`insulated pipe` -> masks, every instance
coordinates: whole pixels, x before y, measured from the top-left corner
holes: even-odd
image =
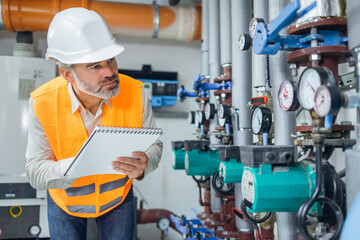
[[[346,157],[346,189],[347,209],[350,209],[354,200],[356,196],[360,191],[360,178],[359,174],[360,164],[359,158],[360,152],[360,106],[358,106],[356,110],[357,111],[356,136],[357,144],[353,148],[353,150],[346,150]],[[356,61],[355,70],[356,92],[359,96],[360,92],[360,88],[359,84],[360,76],[360,38],[358,37],[360,33],[360,13],[359,15],[360,7],[360,2],[357,0],[347,0],[347,19],[348,23],[347,25],[348,31],[349,43],[348,41],[349,48]]]
[[[278,90],[282,81],[292,79],[290,70],[286,60],[287,53],[283,51],[279,51],[276,55],[271,55],[269,59],[270,81],[272,86],[273,98],[274,123],[275,135],[275,145],[295,145],[292,136],[290,135],[295,134],[295,129],[296,119],[295,112],[283,111],[278,104],[277,95]],[[289,213],[283,212],[281,213],[276,213],[278,232],[278,240],[297,240],[296,219],[296,212]],[[269,20],[270,22],[275,19],[288,3],[288,0],[269,0]],[[286,35],[286,29],[280,30],[280,35]]]
[[[252,134],[250,128],[250,122],[251,114],[250,109],[246,106],[251,97],[251,51],[242,51],[238,48],[237,43],[240,34],[248,32],[248,28],[251,17],[252,8],[251,7],[251,1],[247,1],[231,0],[231,20],[232,42],[232,106],[237,109],[239,109],[239,114],[235,118],[235,122],[233,119],[233,133],[234,145],[240,146],[243,145],[252,145]],[[236,218],[236,226],[239,231],[248,233],[253,231],[254,229],[253,225],[239,218]],[[241,183],[237,183],[235,186],[235,207],[239,209],[242,201]],[[240,117],[240,121],[236,120]],[[237,125],[239,121],[240,126]]]
[[[83,7],[94,11],[100,14],[108,24],[114,34],[119,34],[139,36],[156,36],[159,28],[158,38],[164,38],[191,41],[200,39],[201,35],[201,9],[192,7],[187,8],[181,7],[169,7],[159,6],[155,4],[151,5],[132,4],[128,3],[109,2],[92,0],[30,0],[1,0],[1,8],[0,27],[12,32],[17,31],[47,31],[50,23],[56,13],[65,9],[73,7]]]
[[[222,0],[220,6],[220,46],[221,50],[220,55],[220,61],[221,65],[229,63],[231,63],[231,13],[231,0]]]
[[[209,1],[203,1],[202,4],[202,29],[201,27],[202,33],[202,40],[201,44],[202,58],[202,74],[206,76],[210,74],[209,69]]]
[[[264,87],[266,84],[266,80],[267,64],[266,55],[259,55],[255,54],[252,50],[253,54],[252,56],[253,58],[252,65],[253,83],[253,87]],[[254,13],[254,17],[264,19],[266,23],[268,23],[269,17],[269,11],[268,0],[255,0],[254,2],[253,0]]]
[[[208,0],[209,4],[209,58],[210,82],[214,83],[214,79],[221,75],[220,60],[220,29],[219,4],[219,0]],[[211,210],[215,213],[219,213],[221,206],[220,198],[216,196],[215,190],[211,187],[210,191],[211,195]],[[214,135],[210,135],[210,145],[216,145],[220,144],[220,140]],[[218,121],[216,116],[214,119],[210,120],[210,131],[214,131]],[[213,92],[212,90],[210,93],[210,102],[215,104],[216,109],[218,104]]]

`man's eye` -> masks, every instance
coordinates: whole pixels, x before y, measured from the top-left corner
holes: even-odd
[[[92,68],[90,69],[95,69],[99,68],[99,65],[95,65],[90,67]]]
[[[111,59],[110,60],[109,58],[108,63],[112,63],[114,60],[114,58]]]

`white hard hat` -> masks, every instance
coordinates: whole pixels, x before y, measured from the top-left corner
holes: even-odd
[[[113,36],[108,26],[102,17],[95,12],[84,8],[70,8],[57,13],[54,17],[48,29],[47,42],[48,46],[46,56],[47,59],[53,58],[65,64],[88,63],[97,62],[113,58],[119,54],[124,50],[124,47],[117,42]]]

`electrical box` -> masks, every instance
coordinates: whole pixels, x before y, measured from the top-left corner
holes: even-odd
[[[144,83],[144,88],[147,92],[151,102],[151,106],[157,108],[164,106],[172,106],[176,104],[178,83],[177,76],[177,72],[153,71],[152,72],[151,65],[143,65],[142,70],[140,71],[124,69],[119,69],[119,73],[124,74],[141,81]]]

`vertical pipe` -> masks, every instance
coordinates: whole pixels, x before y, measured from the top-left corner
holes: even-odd
[[[294,145],[294,140],[290,135],[295,133],[295,129],[296,119],[295,112],[284,112],[279,106],[277,99],[277,92],[282,81],[291,79],[291,73],[286,61],[287,52],[280,51],[275,55],[270,57],[269,61],[270,71],[270,79],[273,91],[273,106],[274,116],[275,140],[275,145]],[[288,213],[284,212],[282,213],[276,213],[278,233],[278,240],[297,240],[296,219],[296,213]],[[275,19],[288,3],[288,0],[269,0],[269,21]],[[286,29],[284,29],[279,33],[282,35],[286,35]]]
[[[347,206],[349,210],[356,196],[360,191],[360,174],[359,176],[360,164],[359,158],[360,152],[360,106],[358,106],[356,110],[357,112],[356,132],[356,136],[357,144],[353,148],[353,150],[346,151],[346,181],[347,185],[346,190]],[[349,48],[354,56],[356,61],[355,70],[356,92],[359,96],[360,92],[359,82],[360,78],[360,38],[358,37],[360,33],[360,16],[359,12],[360,8],[360,2],[357,0],[347,0],[347,18],[348,24]]]
[[[250,109],[246,106],[251,96],[251,51],[241,51],[237,46],[237,41],[241,33],[247,33],[252,11],[251,6],[251,1],[245,0],[247,1],[231,0],[231,16],[232,38],[232,107],[239,109],[239,116],[234,118],[240,118],[239,121],[240,126],[237,126],[237,121],[233,121],[233,131],[234,145],[252,145],[252,134],[250,130]],[[249,232],[254,230],[253,226],[247,222],[236,217],[236,225],[239,231],[244,232]],[[239,210],[242,199],[241,184],[235,184],[235,205]]]
[[[221,54],[220,52],[221,60],[221,65],[228,63],[231,63],[231,13],[231,0],[222,0],[220,6],[220,32]]]
[[[210,82],[214,82],[214,79],[221,75],[220,60],[220,27],[219,4],[219,0],[209,0],[209,62],[210,78]],[[214,213],[219,213],[221,205],[219,197],[217,197],[213,188],[211,186],[211,208]],[[216,127],[218,121],[216,116],[214,119],[210,120],[210,131],[214,131]],[[210,135],[210,141],[211,145],[216,145],[220,143],[220,139],[217,139],[215,135]],[[212,90],[210,96],[210,102],[215,104],[216,108],[218,104]]]
[[[210,74],[209,69],[209,1],[202,1],[202,41],[201,45],[202,57],[202,74],[204,75],[208,75]]]
[[[253,81],[253,87],[264,87],[265,85],[266,80],[267,64],[266,56],[264,55],[259,55],[255,54],[252,50],[253,56],[252,54],[253,59],[252,63],[253,69],[252,67]],[[253,1],[254,13],[254,17],[259,18],[261,18],[265,20],[265,22],[268,22],[269,16],[268,18],[269,12],[268,0],[255,0]]]

